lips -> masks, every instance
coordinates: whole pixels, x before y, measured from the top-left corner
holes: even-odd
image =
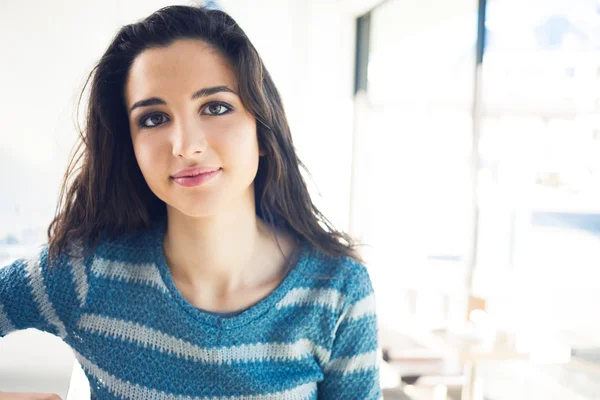
[[[213,172],[218,170],[221,169],[217,167],[201,166],[199,167],[187,168],[180,171],[176,174],[172,176],[173,179],[178,178],[190,177],[194,177],[199,175],[201,174]]]
[[[194,173],[196,174],[191,174],[182,176],[178,176],[178,178],[193,177],[203,174],[201,173]],[[205,173],[207,173],[206,171]]]
[[[190,176],[184,176],[176,177],[172,178],[174,182],[182,186],[188,187],[192,187],[201,185],[217,176],[221,171],[220,167],[219,169]]]

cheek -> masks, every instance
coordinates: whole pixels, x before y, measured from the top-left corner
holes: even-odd
[[[233,124],[222,131],[213,136],[214,139],[213,144],[216,149],[229,165],[247,166],[258,162],[258,145],[256,131],[254,124],[249,122],[244,121],[244,123]]]
[[[158,170],[156,167],[160,162],[159,154],[157,152],[154,145],[153,146],[140,140],[134,142],[134,152],[139,166],[142,173],[147,180],[151,179],[153,175],[153,172]]]

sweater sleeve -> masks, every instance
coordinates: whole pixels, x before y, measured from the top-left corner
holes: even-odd
[[[64,256],[59,257],[56,262],[48,267],[48,245],[46,244],[32,252],[30,256],[18,259],[9,265],[0,268],[0,338],[14,331],[33,328],[59,336],[64,340],[72,329],[75,317],[84,299],[85,282],[83,262],[68,262]]]
[[[359,264],[360,269],[358,274],[351,281],[345,295],[347,302],[334,330],[334,335],[330,359],[324,369],[324,380],[318,385],[318,398],[324,400],[336,399],[377,400],[382,399],[382,393],[380,384],[378,327],[375,306],[375,296],[369,276],[365,267]]]

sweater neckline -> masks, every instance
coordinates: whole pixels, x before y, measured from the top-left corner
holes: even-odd
[[[174,284],[170,270],[166,261],[163,245],[167,226],[165,217],[157,223],[152,235],[155,252],[154,256],[157,261],[157,266],[163,280],[168,290],[172,297],[179,306],[197,322],[217,328],[224,329],[232,329],[244,326],[274,309],[277,303],[296,285],[299,280],[300,276],[299,272],[308,260],[308,245],[306,241],[301,238],[299,241],[300,247],[300,255],[295,257],[296,261],[290,267],[286,275],[275,289],[265,297],[253,305],[247,308],[237,315],[228,317],[210,314],[192,305],[181,293]]]

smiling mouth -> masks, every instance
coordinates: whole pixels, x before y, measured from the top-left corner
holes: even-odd
[[[198,174],[194,175],[170,178],[175,182],[182,186],[189,187],[197,186],[201,185],[210,180],[216,176],[221,172],[221,168],[212,171]]]

